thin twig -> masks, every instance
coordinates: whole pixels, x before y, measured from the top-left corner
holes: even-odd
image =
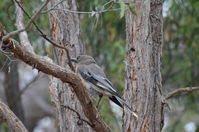
[[[40,12],[42,13],[46,13],[50,11],[60,4],[64,1],[66,0],[63,0],[61,1],[56,4],[51,8],[45,11]]]
[[[9,61],[8,65],[9,64],[13,62],[17,62],[19,60],[15,59],[12,59],[13,54],[10,54],[10,52],[7,52],[3,50],[0,48],[0,50],[3,54],[1,55],[4,55]]]
[[[103,7],[102,10],[96,11],[77,11],[65,9],[58,8],[54,8],[56,7],[61,3],[64,1],[61,1],[58,3],[54,5],[54,6],[47,10],[42,12],[43,13],[47,13],[54,10],[58,10],[65,11],[69,13],[84,14],[92,14],[90,15],[98,14],[111,11],[117,11],[122,9],[120,8],[110,9],[112,6],[114,2],[115,4],[115,1],[113,0],[111,0],[109,1],[102,6]],[[107,9],[103,9],[108,5],[109,5],[110,4]]]
[[[7,57],[3,65],[0,70],[1,73],[7,63],[9,59]]]
[[[30,19],[26,25],[25,28],[14,31],[13,31],[9,33],[5,36],[3,36],[2,41],[6,40],[10,37],[14,35],[19,34],[19,33],[24,31],[28,29],[31,25],[32,23],[41,12],[42,9],[48,4],[50,0],[46,0],[38,10]],[[18,3],[18,1],[16,0],[14,1]]]
[[[108,9],[97,11],[87,11],[89,12],[83,11],[78,11],[65,9],[57,8],[53,8],[55,9],[50,9],[44,12],[41,13],[46,13],[50,11],[57,10],[66,11],[64,12],[79,14],[89,14],[93,15],[94,14],[98,14],[112,11],[118,11],[122,9],[120,8]]]
[[[110,4],[114,3],[116,1],[113,0],[111,0],[109,1],[102,6],[103,8]]]
[[[115,0],[110,0],[110,1],[106,3],[102,6],[103,8],[101,9],[104,9],[107,5],[108,7],[105,9],[107,10],[111,8],[115,2]],[[108,5],[109,5],[110,6],[108,6]]]
[[[23,29],[25,28],[24,25],[23,18],[24,18],[22,9],[20,8],[18,4],[17,4],[15,0],[13,0],[15,4],[16,18],[16,26],[19,31],[19,29]],[[28,38],[28,35],[26,31],[24,31],[20,33],[19,34],[20,43],[23,44],[23,45],[28,51],[33,53],[34,52],[33,47],[32,47]]]
[[[2,45],[3,41],[2,40],[3,36],[6,36],[7,32],[5,29],[5,28],[0,22],[0,31],[1,29],[0,38],[1,44],[0,45]],[[10,62],[14,61],[16,60],[12,60],[10,56],[14,55],[9,53],[11,52],[7,52],[2,49],[4,48],[0,48],[0,50],[3,54],[4,55],[8,58]]]
[[[66,51],[67,58],[68,60],[68,64],[70,68],[74,71],[75,71],[75,69],[71,61],[71,58],[69,52],[67,48],[59,44],[52,40],[45,34],[43,32],[35,22],[34,19],[32,22],[36,29],[40,34],[41,38],[42,37],[54,46],[58,48],[63,49]],[[18,5],[29,19],[31,19],[30,15],[28,14],[18,1],[15,0]]]
[[[173,91],[168,94],[165,98],[165,99],[169,99],[179,94],[184,93],[189,93],[195,91],[199,91],[199,87],[188,87],[186,88],[181,88]]]
[[[94,125],[92,124],[88,121],[82,118],[81,116],[77,111],[70,107],[65,105],[61,105],[61,106],[70,110],[71,111],[72,111],[77,114],[78,117],[80,121],[81,120],[85,122],[92,127]]]
[[[41,35],[43,38],[49,42],[54,46],[61,49],[64,49],[66,53],[68,61],[68,64],[69,66],[72,70],[73,71],[75,72],[75,69],[72,63],[71,58],[69,52],[67,48],[61,45],[50,39],[45,35]]]

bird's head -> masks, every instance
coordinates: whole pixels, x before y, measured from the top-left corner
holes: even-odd
[[[72,58],[71,61],[78,64],[87,64],[96,63],[93,57],[86,55],[80,55],[75,58]]]

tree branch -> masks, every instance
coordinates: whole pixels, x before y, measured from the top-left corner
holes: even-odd
[[[12,130],[14,132],[28,132],[28,131],[24,125],[23,124],[14,113],[10,110],[8,106],[1,101],[0,102],[0,120],[1,120],[7,123]]]
[[[30,27],[32,23],[41,12],[41,11],[50,1],[51,0],[46,0],[41,6],[38,10],[31,18],[25,26],[25,28],[16,30],[17,31],[13,31],[9,33],[5,36],[3,36],[2,40],[5,40],[12,36],[17,34],[26,30]]]
[[[54,63],[50,62],[47,58],[40,56],[34,54],[28,51],[18,44],[18,42],[11,38],[7,38],[9,39],[3,41],[3,47],[8,49],[13,53],[15,57],[21,60],[27,64],[34,67],[35,68],[42,72],[60,79],[61,80],[66,83],[69,83],[72,87],[77,97],[81,104],[83,111],[85,115],[92,124],[92,127],[95,131],[100,132],[110,132],[110,128],[105,124],[101,118],[88,93],[84,84],[78,74],[68,69],[62,67]],[[0,30],[0,35],[4,35],[4,30]],[[3,37],[1,36],[0,36],[1,39]],[[0,29],[4,29],[2,28],[0,27]]]
[[[42,37],[49,42],[49,43],[58,48],[66,50],[65,51],[67,56],[69,67],[74,71],[75,71],[74,66],[72,64],[69,52],[67,48],[59,44],[52,40],[45,34],[43,32],[35,22],[33,19],[32,22],[36,29],[40,34],[41,38]],[[30,16],[25,10],[19,2],[15,0],[15,1],[21,9],[30,20],[31,20],[31,17]],[[56,5],[56,6],[62,2],[64,1],[62,1],[57,4]]]
[[[18,30],[26,28],[24,27],[23,18],[23,12],[21,8],[19,7],[18,3],[15,2],[17,1],[14,1],[16,10],[16,26]],[[22,31],[24,32],[19,33],[19,37],[21,44],[25,44],[23,45],[28,51],[33,53],[34,52],[33,47],[32,47],[28,38],[27,32],[26,31]]]
[[[61,106],[70,110],[71,111],[72,111],[77,114],[77,115],[79,119],[80,120],[86,123],[90,126],[92,127],[92,124],[88,121],[82,118],[81,116],[77,111],[70,107],[65,105],[61,105]]]
[[[111,0],[109,1],[102,6],[103,8],[101,10],[95,11],[94,10],[90,11],[84,11],[70,10],[66,9],[56,8],[59,4],[63,2],[64,1],[61,1],[59,2],[49,9],[45,11],[41,12],[42,13],[47,13],[51,11],[58,10],[60,10],[68,13],[83,14],[91,14],[93,16],[97,14],[99,14],[107,12],[115,11],[119,11],[122,9],[120,8],[110,8],[112,7],[114,3],[118,3],[113,0]],[[107,5],[108,7],[105,9],[105,8]],[[109,5],[111,6],[108,6]]]
[[[189,87],[185,88],[181,88],[173,91],[168,94],[165,98],[165,99],[169,99],[172,98],[177,95],[183,93],[187,93],[195,91],[199,91],[199,87]]]

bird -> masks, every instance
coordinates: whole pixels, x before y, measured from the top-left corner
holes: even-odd
[[[137,118],[138,117],[137,115],[126,102],[124,98],[120,96],[114,88],[112,83],[107,78],[103,70],[102,69],[96,62],[92,56],[84,55],[80,55],[75,58],[72,58],[71,61],[77,64],[76,68],[77,74],[78,72],[86,84],[86,86],[91,96],[95,96],[97,95],[99,96],[99,100],[97,104],[97,108],[98,106],[100,101],[103,96],[107,96],[110,100],[119,106],[119,107],[124,108],[124,106],[129,109],[132,114]]]

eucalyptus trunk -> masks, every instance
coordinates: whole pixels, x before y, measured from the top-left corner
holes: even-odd
[[[88,120],[83,113],[81,106],[75,94],[71,89],[69,85],[58,80],[56,80],[56,82],[57,83],[53,86],[56,86],[57,97],[58,101],[56,104],[56,108],[58,121],[59,131],[62,132],[88,132],[92,131],[92,130],[89,125],[80,119],[79,120],[79,116],[80,115],[82,119]],[[51,10],[49,13],[51,32],[52,39],[63,46],[68,48],[71,57],[75,57],[80,54],[83,54],[84,50],[84,46],[81,37],[80,32],[80,28],[79,17],[77,13],[70,13],[66,11],[60,10]],[[73,10],[73,11],[77,10],[76,0],[68,0],[64,1],[60,3],[60,1],[62,0],[53,0],[48,7],[48,9],[50,9],[54,7],[58,2],[59,4],[55,7],[61,9]],[[55,48],[54,51],[54,56],[55,60],[60,66],[69,68],[68,63],[66,52],[64,49]],[[80,114],[78,116],[77,111]],[[55,83],[55,82],[51,82],[51,83]]]
[[[161,63],[160,60],[162,49],[163,42],[162,27],[162,2],[159,0],[142,0],[140,1],[129,1],[130,3],[134,3],[134,7],[131,8],[135,10],[136,14],[131,11],[130,10],[126,12],[126,33],[127,53],[127,57],[126,70],[127,74],[125,92],[125,98],[138,114],[138,118],[137,120],[127,111],[125,111],[124,118],[123,127],[125,132],[161,132],[163,125],[163,117],[164,119],[163,110],[163,106],[162,89],[160,67]]]

